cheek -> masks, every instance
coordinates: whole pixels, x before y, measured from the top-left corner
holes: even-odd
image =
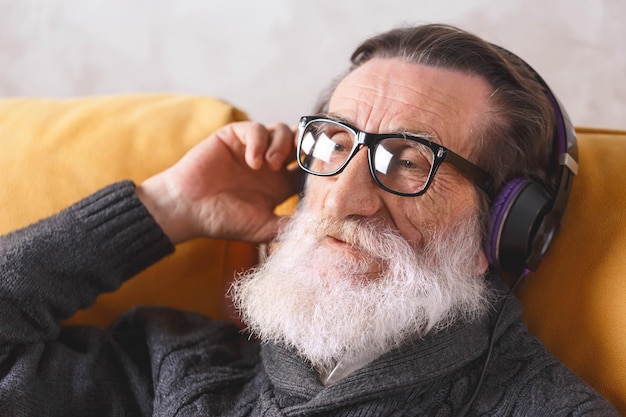
[[[396,227],[401,234],[409,243],[413,248],[419,250],[424,246],[425,242],[433,237],[435,225],[439,223],[428,206],[412,201],[408,204],[402,205],[400,209],[390,210],[392,219]]]
[[[437,238],[438,234],[445,233],[449,226],[456,223],[477,208],[477,202],[470,186],[468,192],[464,192],[465,187],[457,188],[453,192],[445,193],[447,197],[443,196],[440,189],[435,189],[431,187],[425,195],[406,201],[401,210],[394,213],[394,221],[401,234],[416,248],[422,248],[425,243]]]
[[[306,181],[304,187],[304,208],[308,210],[319,210],[323,208],[323,203],[326,193],[324,185],[324,178],[311,175],[307,175]]]

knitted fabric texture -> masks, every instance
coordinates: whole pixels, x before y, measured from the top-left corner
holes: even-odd
[[[131,182],[120,182],[106,188],[54,216],[0,238],[0,416],[150,416],[412,416],[452,416],[470,399],[485,359],[494,314],[474,323],[459,323],[450,328],[407,343],[325,388],[307,362],[285,347],[268,344],[260,345],[239,332],[234,325],[187,312],[159,307],[136,308],[122,317],[108,332],[89,327],[62,327],[60,323],[79,309],[91,305],[99,294],[113,290],[175,249],[138,200]],[[547,353],[541,344],[529,334],[520,318],[521,308],[513,299],[503,316],[485,380],[468,415],[618,416],[610,404]],[[490,277],[491,285],[504,289],[498,277]]]

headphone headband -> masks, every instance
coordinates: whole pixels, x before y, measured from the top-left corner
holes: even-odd
[[[555,190],[529,178],[515,178],[504,185],[493,202],[491,209],[491,221],[486,244],[486,251],[490,264],[503,270],[514,272],[524,269],[535,270],[547,251],[559,227],[569,199],[573,178],[578,172],[578,154],[575,130],[566,111],[542,77],[526,62],[511,52],[497,45],[492,45],[505,55],[513,57],[524,65],[541,85],[550,103],[555,115],[555,123],[553,137],[553,150],[550,159],[557,185]]]

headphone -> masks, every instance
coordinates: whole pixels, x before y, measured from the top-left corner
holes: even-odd
[[[490,210],[490,220],[484,246],[487,259],[490,265],[500,270],[514,273],[523,270],[536,270],[547,251],[560,226],[570,196],[573,178],[578,173],[578,151],[575,131],[567,113],[545,81],[529,64],[513,53],[495,44],[490,44],[500,53],[517,61],[527,68],[542,87],[555,114],[555,128],[553,134],[553,147],[550,159],[557,185],[555,190],[548,186],[530,178],[520,177],[508,181],[493,199]],[[304,192],[305,176],[303,172],[299,182],[300,198]]]
[[[507,182],[493,200],[491,207],[491,219],[486,240],[485,251],[490,265],[505,271],[513,272],[526,269],[535,271],[549,247],[560,225],[570,195],[573,178],[578,172],[578,152],[575,131],[567,113],[547,84],[532,67],[516,55],[501,47],[491,44],[500,52],[514,58],[526,66],[542,86],[555,114],[555,129],[553,135],[553,148],[550,163],[554,164],[557,183],[556,190],[552,190],[545,185],[529,178],[519,177]]]
[[[498,51],[515,59],[524,65],[541,85],[550,103],[555,115],[555,128],[553,134],[553,147],[550,163],[554,165],[557,184],[555,192],[545,185],[529,178],[518,177],[506,183],[494,199],[491,208],[491,218],[486,243],[485,251],[490,265],[505,271],[518,273],[498,311],[490,337],[486,356],[479,379],[470,398],[455,416],[462,417],[467,414],[483,383],[494,345],[496,332],[507,303],[515,289],[530,269],[535,271],[547,251],[559,227],[570,195],[573,178],[578,172],[578,153],[575,131],[567,113],[547,84],[532,67],[516,55],[501,47],[491,44]]]

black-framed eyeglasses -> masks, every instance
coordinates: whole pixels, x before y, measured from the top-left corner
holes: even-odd
[[[440,165],[444,162],[451,163],[491,197],[493,190],[493,178],[479,167],[445,147],[429,140],[427,136],[404,133],[384,133],[378,134],[363,132],[347,123],[321,116],[305,116],[300,119],[298,130],[298,164],[305,172],[320,176],[332,176],[341,173],[363,145],[367,147],[370,172],[376,184],[388,192],[403,196],[419,196],[425,193],[432,181]]]

